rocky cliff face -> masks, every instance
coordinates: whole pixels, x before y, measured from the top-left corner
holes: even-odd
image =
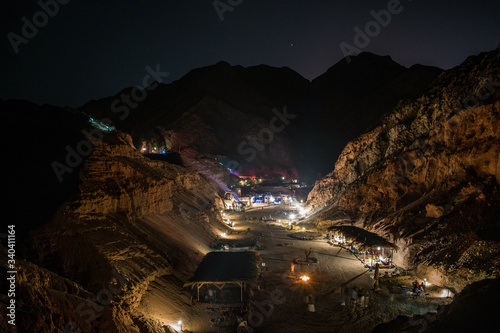
[[[499,123],[500,101],[500,58],[499,49],[468,58],[461,66],[444,72],[430,89],[416,99],[401,102],[376,128],[362,135],[348,144],[337,161],[333,171],[317,183],[308,198],[308,203],[316,213],[318,218],[327,224],[337,221],[350,221],[388,237],[402,247],[395,257],[397,263],[412,267],[416,264],[434,283],[442,283],[460,289],[478,275],[499,275],[500,233],[499,217],[500,164]]]
[[[350,64],[344,59],[330,68],[323,74],[312,81],[308,103],[310,117],[315,119],[313,134],[319,133],[326,144],[320,145],[321,150],[310,156],[311,161],[320,165],[320,171],[324,173],[331,171],[331,166],[336,160],[347,143],[369,129],[374,128],[384,114],[389,113],[397,104],[400,100],[417,96],[432,83],[443,70],[435,67],[418,65],[407,68],[393,61],[390,56],[381,56],[366,52],[352,58]]]
[[[94,147],[92,154],[86,159],[81,169],[79,191],[59,208],[51,222],[33,230],[20,250],[26,255],[18,257],[18,329],[28,332],[80,331],[85,332],[140,332],[146,327],[151,332],[164,332],[161,320],[178,319],[153,317],[148,309],[141,306],[141,302],[151,283],[164,276],[174,276],[179,282],[187,279],[194,271],[199,261],[218,238],[219,232],[226,231],[219,212],[220,199],[215,185],[199,174],[179,166],[145,158],[119,136],[110,134]],[[178,307],[189,303],[189,297],[181,293],[175,297]],[[1,308],[6,311],[2,300]]]
[[[472,284],[466,287],[461,293],[456,296],[451,304],[444,306],[440,306],[435,313],[429,313],[422,315],[416,315],[412,317],[400,316],[393,320],[375,327],[372,333],[390,333],[407,332],[411,333],[452,332],[463,333],[476,331],[480,327],[495,327],[496,323],[497,307],[491,305],[496,304],[497,300],[500,295],[500,279],[486,279]]]

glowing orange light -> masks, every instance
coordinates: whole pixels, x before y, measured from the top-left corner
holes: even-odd
[[[306,282],[311,279],[310,278],[310,277],[305,275],[304,275],[300,277],[301,280]]]

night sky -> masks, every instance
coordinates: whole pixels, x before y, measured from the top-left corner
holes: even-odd
[[[38,1],[3,0],[1,14],[1,72],[0,99],[26,99],[34,102],[77,107],[90,100],[115,94],[125,87],[140,85],[148,66],[171,74],[163,81],[168,83],[183,76],[191,69],[214,64],[221,60],[237,65],[249,66],[263,64],[280,67],[288,66],[308,79],[314,79],[345,56],[338,45],[343,42],[354,46],[355,27],[364,30],[367,23],[375,19],[369,12],[386,10],[390,1],[318,0],[220,0],[219,5],[235,4],[222,14],[222,21],[211,0],[59,0],[58,12],[50,16],[40,13],[42,7]],[[447,69],[460,64],[467,56],[494,49],[500,41],[500,0],[441,1],[401,0],[396,14],[391,14],[390,22],[377,31],[373,29],[369,44],[358,49],[392,57],[398,63],[407,66],[417,63],[436,66]],[[39,25],[37,34],[27,28],[23,30],[31,37],[26,39],[22,32],[26,19],[32,25],[35,18]],[[41,3],[51,4],[56,0],[41,0]],[[55,12],[54,5],[46,7]]]

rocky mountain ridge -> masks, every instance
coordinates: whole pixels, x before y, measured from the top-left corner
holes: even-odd
[[[308,198],[308,203],[316,213],[317,218],[325,224],[348,221],[388,237],[399,245],[402,250],[395,255],[396,263],[409,267],[418,266],[432,281],[461,289],[479,273],[498,275],[500,266],[497,257],[500,253],[498,224],[500,171],[499,121],[500,49],[469,58],[460,66],[442,73],[430,88],[415,100],[403,101],[381,121],[381,125],[353,140],[345,147],[332,172],[316,183]]]
[[[263,65],[250,67],[232,66],[224,62],[191,71],[181,79],[170,84],[161,84],[147,92],[146,98],[128,108],[123,101],[125,96],[133,96],[133,88],[129,88],[112,97],[87,103],[79,110],[98,119],[108,118],[121,130],[132,135],[135,146],[139,149],[157,146],[194,156],[210,154],[227,156],[238,168],[240,173],[261,176],[281,175],[287,178],[314,178],[317,172],[324,172],[350,138],[372,126],[402,98],[411,97],[429,85],[442,70],[433,67],[425,66],[402,67],[387,56],[383,57],[368,52],[352,58],[352,64],[340,61],[311,83],[289,68],[275,68]],[[282,116],[275,120],[277,113],[284,113],[284,108],[291,117],[281,122]],[[385,97],[373,99],[382,92]],[[129,110],[125,113],[117,111],[125,108]]]

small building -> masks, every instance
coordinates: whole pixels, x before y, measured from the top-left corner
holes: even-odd
[[[252,206],[252,201],[253,197],[249,196],[243,196],[245,197],[240,197],[240,202],[238,203],[242,203],[245,207],[252,207],[253,205]]]
[[[345,243],[356,247],[359,251],[363,252],[363,260],[371,267],[375,262],[379,262],[383,264],[388,264],[392,262],[393,255],[393,251],[397,251],[399,248],[394,244],[382,237],[376,234],[354,226],[338,225],[329,227],[327,230],[334,233],[334,239],[341,240]]]
[[[194,291],[194,297],[200,302],[222,303],[226,304],[233,303],[244,303],[248,298],[248,285],[256,281],[258,273],[257,267],[258,259],[257,252],[210,252],[203,258],[193,276],[184,286],[191,287]]]

